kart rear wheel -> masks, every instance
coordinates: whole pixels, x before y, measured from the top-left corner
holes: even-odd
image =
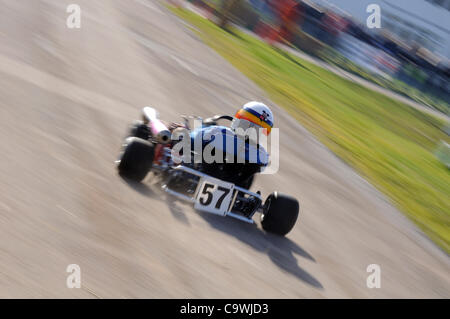
[[[291,231],[295,224],[298,217],[299,209],[299,204],[297,200],[292,197],[275,192],[269,195],[264,204],[264,211],[261,216],[261,224],[264,230],[282,236],[284,236]]]
[[[137,182],[141,182],[147,175],[151,168],[154,156],[154,148],[153,144],[147,141],[140,138],[134,137],[130,137],[125,140],[124,149],[120,156],[117,168],[120,175],[127,178]]]

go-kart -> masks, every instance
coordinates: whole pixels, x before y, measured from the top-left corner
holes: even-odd
[[[184,124],[168,125],[159,119],[156,110],[150,107],[143,107],[141,120],[133,122],[123,143],[119,158],[116,162],[118,171],[121,176],[137,182],[142,182],[150,171],[153,178],[159,178],[159,183],[164,191],[179,200],[193,204],[196,210],[224,216],[229,216],[250,223],[254,223],[253,216],[257,213],[261,213],[261,224],[263,229],[272,233],[283,236],[292,230],[298,217],[299,211],[299,203],[295,198],[274,191],[264,202],[260,191],[254,192],[250,190],[255,175],[260,172],[265,163],[259,161],[251,162],[247,159],[243,161],[236,161],[207,163],[203,161],[180,161],[179,157],[174,156],[173,149],[184,138],[179,138],[180,129],[184,131],[190,139],[195,134],[195,130],[190,129],[189,121],[195,117],[184,117]],[[220,121],[231,121],[233,117],[225,115],[218,115],[204,120],[199,118],[202,124],[202,128],[220,129],[228,134],[231,132],[229,128],[216,125]],[[190,152],[195,153],[195,149],[189,149]],[[233,153],[232,157],[236,158],[237,154]]]

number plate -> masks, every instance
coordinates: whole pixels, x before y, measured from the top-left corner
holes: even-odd
[[[222,215],[226,215],[232,199],[234,184],[225,182],[218,179],[214,179],[210,177],[208,178],[204,178],[200,181],[201,185],[197,195],[196,201],[194,207],[195,209],[215,214]]]

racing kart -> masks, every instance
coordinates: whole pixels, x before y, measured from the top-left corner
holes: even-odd
[[[165,192],[179,200],[192,204],[196,210],[219,215],[232,217],[248,223],[254,223],[253,216],[257,213],[261,213],[261,225],[264,230],[282,236],[286,235],[295,225],[299,212],[299,203],[295,198],[274,191],[264,202],[260,191],[254,192],[250,190],[255,175],[261,171],[261,163],[226,163],[184,162],[176,164],[173,157],[172,149],[179,140],[173,138],[173,132],[181,127],[191,133],[189,120],[193,118],[184,116],[184,124],[173,127],[173,123],[168,126],[158,118],[156,110],[150,107],[143,107],[141,120],[133,122],[123,143],[119,158],[116,162],[118,171],[121,176],[136,182],[142,182],[150,171],[153,178],[158,178],[159,184]],[[200,118],[203,127],[217,126],[218,121],[231,121],[233,117],[225,115],[218,115],[204,120]]]

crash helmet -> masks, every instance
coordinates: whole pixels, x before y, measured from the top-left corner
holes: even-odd
[[[264,135],[269,135],[273,126],[273,114],[269,107],[264,104],[264,103],[253,101],[247,103],[241,108],[237,111],[231,124],[231,128],[235,131],[239,128],[245,131],[250,128],[255,128],[259,132],[261,130]]]

